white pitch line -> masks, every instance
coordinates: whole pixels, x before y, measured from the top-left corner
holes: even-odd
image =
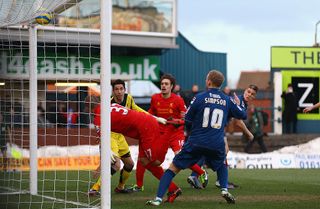
[[[8,187],[0,186],[0,189],[3,189],[8,191],[10,192],[0,192],[0,196],[1,195],[5,194],[3,195],[18,194],[26,194],[30,192],[23,190],[19,191],[15,189]]]
[[[42,197],[59,202],[62,202],[75,205],[79,206],[88,207],[86,208],[91,207],[92,207],[91,205],[83,203],[71,201],[66,200],[52,197],[44,195],[35,195],[38,196]]]
[[[66,200],[52,197],[44,195],[41,195],[37,194],[32,196],[37,196],[52,200],[54,201],[61,202],[69,204],[74,204],[72,205],[80,206],[84,207],[88,209],[99,209],[99,207],[92,207],[91,205],[83,203],[71,201]],[[7,187],[0,186],[0,189],[4,189],[10,191],[8,192],[0,192],[0,195],[7,195],[24,194],[30,194],[30,192],[26,190],[17,191],[17,190]]]

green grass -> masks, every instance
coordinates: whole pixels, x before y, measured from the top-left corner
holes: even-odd
[[[240,188],[229,191],[236,196],[237,200],[236,205],[228,205],[220,196],[220,191],[213,185],[216,178],[215,173],[209,171],[209,184],[207,188],[203,190],[197,190],[190,188],[186,181],[189,171],[182,171],[174,180],[183,189],[183,195],[178,198],[173,204],[164,204],[158,208],[186,209],[193,208],[202,209],[213,208],[218,209],[222,208],[243,209],[313,209],[320,208],[320,170],[313,169],[307,170],[291,170],[229,170],[230,181],[240,185]],[[63,172],[39,172],[38,180],[39,192],[44,195],[58,198],[69,201],[80,202],[89,205],[99,205],[100,201],[99,198],[88,198],[86,194],[89,188],[89,172],[84,171],[76,172]],[[38,196],[32,196],[28,194],[12,195],[0,195],[0,208],[12,209],[17,208],[21,209],[30,208],[34,209],[39,208],[68,208],[84,207],[66,203],[61,203]],[[153,178],[148,172],[145,176],[145,192],[130,194],[116,194],[112,191],[112,209],[137,209],[146,208],[145,204],[146,200],[154,198],[158,185],[158,181]],[[12,179],[9,181],[0,180],[0,184],[1,188],[6,187],[28,189],[28,179],[29,173],[12,173],[8,174],[0,173],[0,179]],[[115,175],[112,179],[112,190],[116,186],[119,176]],[[134,184],[134,173],[132,177],[127,184]]]

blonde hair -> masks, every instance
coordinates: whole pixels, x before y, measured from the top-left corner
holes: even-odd
[[[221,87],[221,86],[224,81],[224,79],[225,79],[223,74],[219,71],[215,70],[211,70],[207,75],[207,80],[210,81],[214,88],[215,87]]]

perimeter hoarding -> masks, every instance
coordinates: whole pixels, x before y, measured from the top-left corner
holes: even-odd
[[[316,109],[307,114],[302,113],[303,109],[316,103],[320,100],[319,95],[319,85],[320,71],[315,71],[293,70],[282,70],[282,77],[283,78],[282,85],[282,90],[285,91],[289,83],[291,83],[293,87],[295,93],[298,100],[299,109],[298,114],[298,120],[320,120],[319,109]]]
[[[319,79],[320,81],[320,48],[310,47],[271,47],[271,67],[273,71],[281,71],[282,75],[282,91],[286,91],[288,84],[291,83],[296,94],[298,101],[299,108],[298,115],[298,120],[320,120],[319,108],[307,114],[303,114],[302,111],[305,108],[319,102],[320,98]]]
[[[316,153],[303,153],[295,154],[273,153],[250,154],[234,152],[230,151],[227,158],[229,167],[235,169],[294,169],[292,168],[301,169],[320,169],[320,154]],[[93,155],[91,156],[75,156],[71,157],[66,156],[54,157],[38,157],[38,171],[46,171],[87,170],[94,170],[100,165],[100,156]],[[30,167],[29,166],[30,162],[29,158],[16,159],[10,158],[7,169],[11,171],[29,171]],[[167,170],[174,157],[174,153],[170,150],[167,154],[165,160],[162,165]],[[138,146],[130,146],[130,151],[133,151],[132,156],[137,156],[138,152]],[[134,163],[136,165],[138,158],[133,157]],[[0,168],[1,172],[4,168]]]
[[[47,171],[68,170],[95,170],[100,164],[100,156],[71,156],[73,157],[67,156],[58,156],[56,157],[39,157],[38,160],[38,170],[41,171]],[[30,169],[30,159],[26,157],[20,159],[8,158],[8,165],[7,169],[9,170],[24,171],[29,171]],[[0,171],[4,169],[0,168]],[[2,158],[1,161],[2,163]]]
[[[320,48],[310,47],[272,47],[271,50],[271,68],[276,69],[320,69]]]
[[[91,79],[100,79],[100,68],[101,66],[98,54],[90,55],[82,55],[67,53],[51,53],[47,52],[44,54],[38,53],[38,79],[59,79],[63,80],[68,79],[76,79],[74,80],[82,79],[86,80]],[[111,56],[111,74],[112,78],[118,78],[125,77],[136,80],[143,80],[158,81],[160,78],[160,61],[159,56]],[[29,56],[28,51],[20,51],[0,51],[0,75],[2,78],[17,79],[29,79]]]

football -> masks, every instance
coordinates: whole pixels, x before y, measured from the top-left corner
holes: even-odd
[[[35,18],[36,22],[41,25],[48,25],[51,21],[53,17],[54,16],[50,13],[44,13],[40,15]]]

